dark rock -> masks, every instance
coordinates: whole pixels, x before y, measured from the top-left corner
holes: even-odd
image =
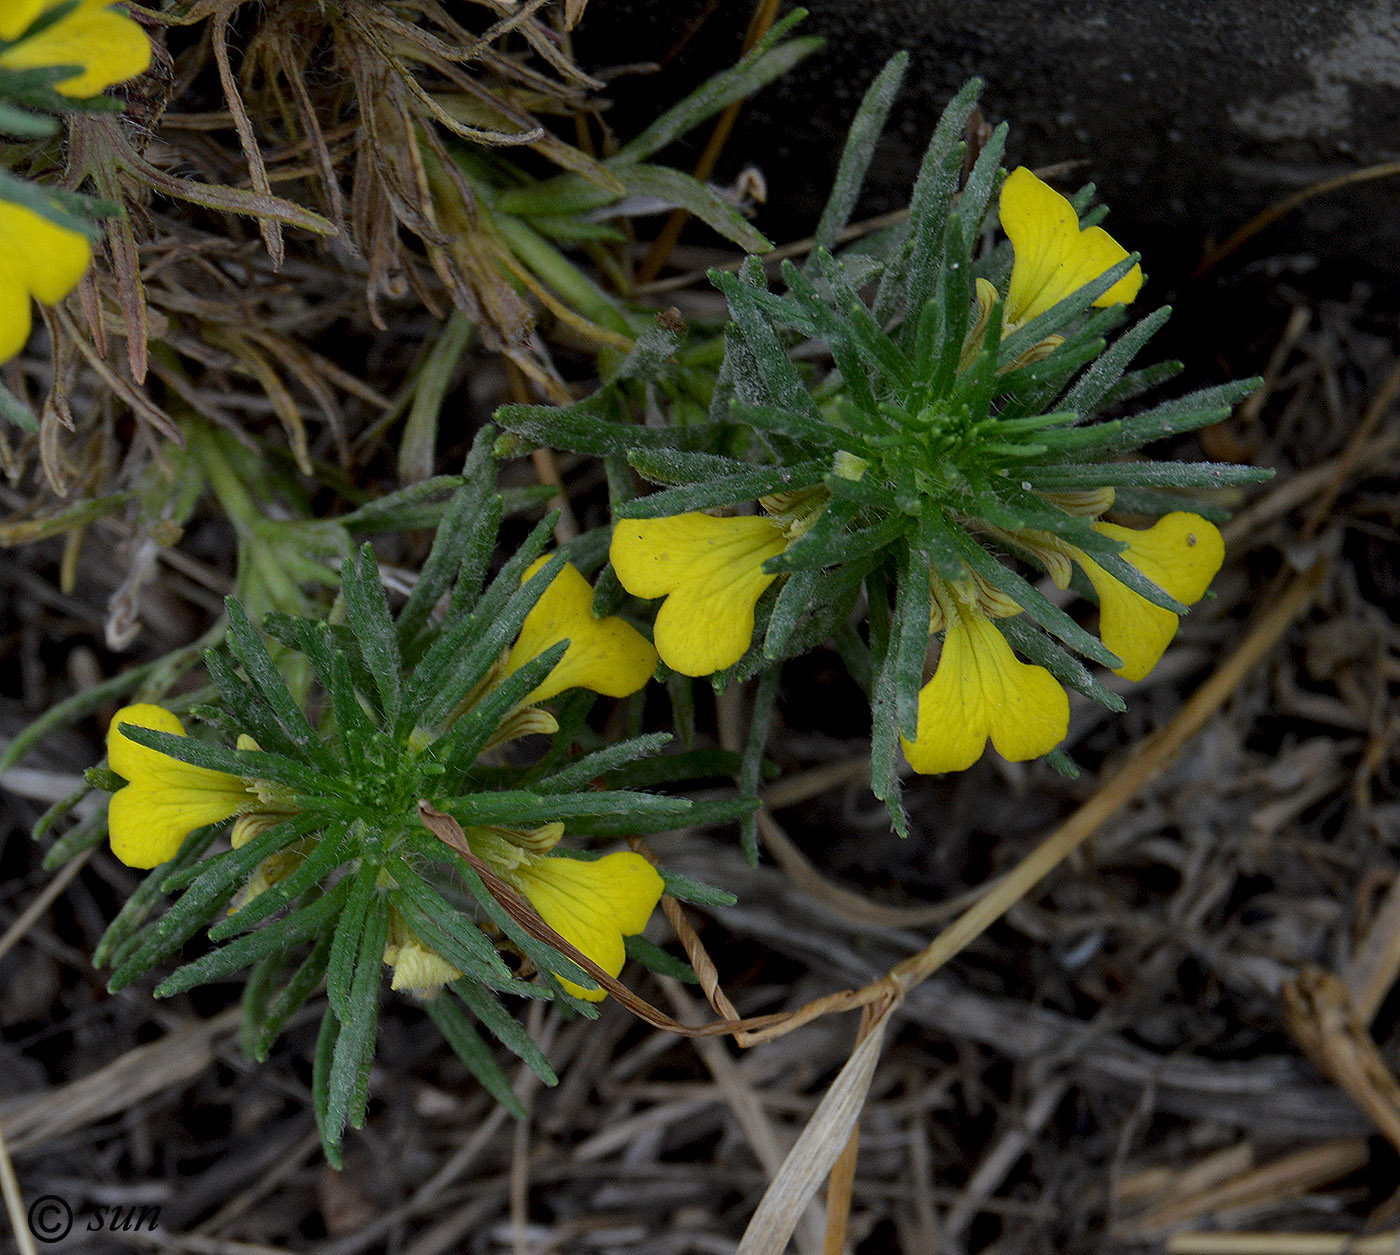
[[[973,73],[986,79],[982,109],[989,120],[1012,122],[1007,164],[1081,163],[1064,183],[1094,180],[1113,211],[1112,230],[1132,248],[1168,240],[1176,263],[1188,269],[1207,238],[1222,239],[1259,210],[1308,185],[1400,157],[1400,13],[1389,1],[1261,5],[1252,0],[1103,0],[1050,4],[1037,0],[818,0],[801,30],[826,36],[826,47],[746,107],[718,177],[754,161],[768,177],[771,201],[759,224],[784,239],[811,225],[827,189],[847,124],[865,87],[891,52],[908,48],[912,59],[904,90],[875,163],[864,213],[903,204],[924,141],[948,97]],[[614,84],[615,118],[647,116],[735,58],[752,6],[749,0],[631,0],[590,5],[576,48],[585,65],[596,67],[652,59],[662,62],[661,73]],[[1353,273],[1393,277],[1400,259],[1399,175],[1323,194],[1291,214],[1236,259],[1301,251],[1297,266],[1341,261]],[[703,134],[671,159],[687,165],[704,141]]]

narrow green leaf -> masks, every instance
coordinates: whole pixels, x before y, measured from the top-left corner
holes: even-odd
[[[369,1078],[375,1049],[383,955],[388,929],[388,903],[383,895],[378,894],[366,916],[347,1006],[348,1018],[343,1019],[333,1054],[327,1092],[326,1121],[329,1128],[362,1127],[367,1103]]]
[[[372,547],[365,543],[356,562],[353,553],[342,570],[347,618],[375,683],[382,703],[386,728],[396,726],[402,698],[401,678],[402,664],[395,627],[380,578],[378,566]]]
[[[666,893],[679,901],[707,908],[720,908],[735,905],[739,899],[732,893],[665,868],[658,868],[666,887]]]
[[[273,914],[322,881],[350,856],[351,843],[348,834],[344,829],[330,829],[320,834],[314,848],[291,874],[268,888],[234,912],[211,926],[208,934],[211,940],[219,942],[245,931]]]
[[[637,962],[654,972],[688,984],[698,984],[699,980],[690,964],[670,954],[639,935],[624,937],[625,952],[628,958]]]
[[[686,210],[724,237],[749,253],[765,253],[772,250],[772,243],[743,218],[737,209],[706,184],[676,169],[652,165],[625,165],[614,162],[608,167],[622,182],[630,195],[658,199],[670,206]]]
[[[739,779],[740,795],[754,803],[754,812],[741,818],[741,847],[750,866],[757,867],[759,854],[758,846],[757,813],[759,802],[757,791],[766,747],[781,680],[782,668],[780,664],[766,670],[760,679],[754,698]]]
[[[159,998],[169,997],[226,977],[269,955],[284,954],[292,948],[329,931],[328,927],[342,906],[345,893],[337,893],[336,889],[276,923],[246,934],[229,944],[210,951],[196,960],[177,969],[155,987],[154,996]]]
[[[607,746],[572,760],[568,766],[554,772],[535,784],[535,789],[542,794],[568,793],[584,789],[596,778],[615,771],[640,759],[654,759],[672,739],[671,733],[659,732],[637,737]]]
[[[313,1109],[324,1153],[329,1164],[339,1171],[344,1165],[339,1147],[344,1127],[344,1120],[333,1127],[330,1122],[329,1105],[329,1087],[333,1060],[341,1027],[329,1005],[323,1015],[314,1051],[312,1086]]]
[[[445,1039],[470,1072],[487,1091],[517,1119],[524,1120],[527,1114],[510,1086],[509,1080],[496,1061],[492,1050],[471,1025],[461,1007],[449,998],[439,996],[425,1001],[424,1009],[437,1026]]]
[[[620,174],[616,166],[645,160],[735,101],[741,100],[780,77],[805,57],[819,48],[822,41],[815,37],[805,37],[762,50],[756,48],[730,69],[715,75],[654,121],[605,163],[611,172]],[[786,15],[775,28],[788,29],[806,13],[802,9]]]
[[[327,967],[333,935],[330,931],[325,931],[317,940],[311,951],[281,991],[271,1000],[252,1044],[251,1056],[258,1062],[266,1062],[271,1048],[287,1024],[317,990]]]
[[[93,950],[93,966],[99,969],[109,965],[120,948],[130,940],[165,894],[161,886],[171,873],[196,865],[221,831],[221,825],[210,825],[191,834],[173,858],[150,871],[122,906]]]
[[[850,126],[831,191],[814,234],[815,246],[822,248],[833,249],[855,209],[868,170],[895,98],[899,91],[908,65],[909,53],[901,51],[890,58],[867,90]]]
[[[1044,634],[1018,617],[992,620],[1010,644],[1033,663],[1043,667],[1062,683],[1112,711],[1121,712],[1127,708],[1124,700],[1101,683],[1078,661],[1058,647]]]
[[[239,603],[231,597],[226,600],[228,616],[228,645],[245,669],[251,683],[267,704],[285,734],[308,759],[324,769],[335,770],[336,764],[312,728]]]
[[[190,887],[143,936],[140,946],[124,956],[109,982],[109,992],[116,992],[157,963],[173,954],[216,914],[240,884],[247,879],[262,860],[284,848],[322,821],[317,816],[299,815],[275,825],[239,849],[222,854],[202,864],[203,871]]]
[[[543,1083],[550,1086],[557,1085],[558,1076],[537,1045],[520,1024],[511,1017],[488,991],[464,979],[453,984],[451,988],[477,1019],[509,1050],[524,1062]]]
[[[350,879],[351,886],[336,929],[327,971],[327,993],[332,1009],[342,1024],[348,1021],[351,1013],[350,1002],[356,963],[366,919],[376,898],[380,867],[363,860]]]

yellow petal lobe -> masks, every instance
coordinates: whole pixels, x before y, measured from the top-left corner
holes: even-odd
[[[628,591],[642,598],[666,597],[655,619],[654,638],[661,660],[678,673],[701,677],[735,664],[748,649],[753,636],[755,604],[777,576],[763,572],[763,562],[783,552],[788,544],[782,526],[765,517],[718,518],[698,512],[666,518],[621,520],[615,523],[609,556],[620,581]]]
[[[619,852],[590,862],[564,857],[538,858],[517,868],[511,876],[547,925],[614,977],[620,973],[625,959],[624,937],[642,933],[665,888],[661,877],[646,859],[634,852]],[[587,990],[561,977],[564,988],[573,996],[590,1001],[601,1001],[606,995],[603,990]]]
[[[31,296],[50,306],[65,298],[85,274],[92,254],[86,237],[52,222],[24,206],[0,200],[0,362],[12,358],[23,349],[32,328]]]
[[[72,65],[81,68],[55,84],[55,91],[74,99],[94,96],[114,84],[144,73],[151,61],[151,43],[143,30],[132,18],[106,0],[79,0],[74,9],[41,31],[27,38],[19,39],[38,16],[57,7],[59,0],[9,0],[0,7],[0,38],[18,42],[0,52],[0,66],[16,70]]]
[[[461,978],[463,974],[435,951],[425,945],[396,911],[391,911],[389,933],[382,961],[392,969],[391,987],[394,991],[411,993],[425,1000],[436,997],[444,986]]]
[[[134,742],[121,731],[125,726],[132,726],[184,736],[185,730],[176,715],[152,704],[137,704],[120,709],[110,722],[107,740],[110,769],[130,782],[112,796],[109,805],[109,831],[113,853],[128,867],[150,869],[172,858],[191,830],[229,818],[257,804],[243,778],[188,764]]]
[[[506,675],[512,674],[562,640],[571,642],[564,655],[540,685],[525,700],[526,704],[544,701],[569,688],[582,687],[607,696],[624,697],[640,690],[649,681],[657,665],[657,652],[644,636],[619,616],[596,619],[592,612],[593,589],[573,565],[566,564],[529,612],[507,660]],[[542,557],[525,572],[527,580],[548,560]]]
[[[1026,761],[1050,752],[1068,731],[1069,703],[1063,688],[1046,669],[1020,662],[993,623],[977,609],[957,602],[950,616],[935,676],[920,692],[916,740],[900,739],[912,769],[924,774],[964,770],[980,758],[988,741],[1009,761]]]
[[[1123,558],[1169,595],[1186,605],[1195,605],[1202,597],[1224,561],[1224,544],[1220,532],[1210,521],[1190,512],[1173,512],[1162,517],[1150,528],[1140,531],[1111,524],[1095,524],[1095,531],[1127,545]],[[1177,631],[1180,616],[1154,604],[1123,585],[1085,555],[1075,555],[1093,585],[1100,601],[1100,639],[1125,663],[1115,673],[1132,681],[1142,680],[1158,662]]]
[[[1004,318],[1009,329],[1026,323],[1091,282],[1130,254],[1099,226],[1081,230],[1077,214],[1069,201],[1024,167],[1019,167],[1006,178],[1000,196],[1001,224],[1013,247],[1014,259]],[[1135,267],[1092,303],[1100,307],[1127,303],[1136,298],[1143,282],[1140,267]]]

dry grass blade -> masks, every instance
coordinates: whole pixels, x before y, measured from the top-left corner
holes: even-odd
[[[1347,1092],[1395,1148],[1400,1151],[1400,1086],[1351,1001],[1347,986],[1338,976],[1319,968],[1309,967],[1284,988],[1285,1019],[1290,1031],[1313,1063]]]
[[[15,1238],[16,1248],[20,1255],[37,1255],[26,1212],[2,1129],[0,1129],[0,1192],[3,1196],[7,1217]]]
[[[737,1249],[737,1255],[782,1255],[804,1210],[845,1149],[857,1125],[878,1062],[886,1031],[898,1003],[891,999],[872,1020],[870,1030],[838,1074],[760,1202]]]
[[[1400,1243],[1400,1231],[1359,1237],[1325,1233],[1276,1234],[1272,1233],[1220,1233],[1175,1235],[1166,1242],[1167,1255],[1394,1255]]]
[[[1400,162],[1389,162],[1371,166],[1310,185],[1268,207],[1252,218],[1228,237],[1223,243],[1206,251],[1193,276],[1200,279],[1251,238],[1310,199],[1352,185],[1400,174]]]
[[[204,1022],[187,1026],[157,1041],[127,1052],[100,1070],[56,1090],[18,1103],[0,1117],[0,1126],[16,1150],[29,1147],[126,1110],[150,1096],[184,1082],[202,1072],[213,1061],[215,1040],[237,1029],[241,1013],[234,1008]]]

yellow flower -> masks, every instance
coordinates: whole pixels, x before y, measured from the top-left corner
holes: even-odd
[[[1045,668],[1020,662],[1001,633],[978,605],[974,595],[962,596],[957,589],[952,596],[940,599],[946,632],[934,678],[921,690],[915,741],[901,738],[906,757],[915,771],[926,774],[965,770],[981,757],[989,736],[994,747],[1009,761],[1025,761],[1046,754],[1063,739],[1068,729],[1069,705],[1064,689]]]
[[[1134,530],[1107,523],[1094,524],[1096,532],[1127,544],[1124,559],[1170,596],[1189,606],[1199,601],[1223,563],[1224,543],[1218,528],[1197,514],[1175,511],[1162,517],[1150,529]],[[1084,554],[1075,549],[1074,556],[1094,586],[1100,601],[1100,639],[1125,663],[1115,673],[1134,682],[1144,678],[1157,663],[1178,629],[1179,615],[1155,605],[1121,583]]]
[[[624,697],[640,690],[649,681],[657,665],[657,652],[644,636],[620,617],[595,618],[592,611],[593,590],[576,568],[566,563],[529,612],[507,660],[504,675],[510,675],[566,638],[570,643],[564,655],[539,686],[525,700],[525,704],[545,701],[570,687],[583,687],[607,696]],[[543,556],[526,571],[526,580],[548,561]]]
[[[661,877],[646,859],[633,852],[617,852],[591,862],[565,857],[526,857],[504,877],[525,895],[546,924],[612,976],[618,976],[625,960],[624,937],[642,933],[665,888]],[[564,988],[577,998],[600,1002],[606,995],[602,989],[587,990],[561,977]]]
[[[763,516],[720,518],[701,513],[689,513],[669,518],[622,520],[615,523],[609,556],[619,579],[628,591],[642,598],[666,597],[655,619],[654,638],[661,660],[680,674],[702,677],[733,665],[744,655],[752,639],[756,602],[777,576],[763,572],[763,562],[785,551],[788,541],[783,525]]]
[[[22,205],[0,200],[0,363],[20,353],[29,336],[32,323],[31,296],[50,306],[64,299],[78,283],[89,265],[92,248],[84,235],[59,225]]]
[[[129,783],[112,796],[109,807],[109,830],[113,853],[130,868],[151,869],[173,857],[188,834],[195,829],[258,808],[258,800],[248,782],[236,776],[188,764],[136,743],[122,732],[125,725],[185,736],[185,729],[175,715],[153,704],[139,704],[121,708],[110,722],[107,740],[109,768]]]
[[[385,947],[383,961],[392,968],[391,988],[396,991],[413,993],[426,1000],[437,996],[443,986],[461,978],[463,974],[421,941],[396,910],[391,909],[388,940]]]
[[[0,68],[20,70],[58,66],[76,66],[74,73],[53,85],[58,93],[73,98],[92,97],[114,84],[143,73],[151,62],[151,43],[143,30],[132,18],[106,0],[78,0],[73,9],[34,35],[23,37],[37,19],[59,7],[64,0],[6,0],[0,7],[0,38],[11,44],[0,53]]]
[[[1027,322],[1090,283],[1130,255],[1109,234],[1097,226],[1082,230],[1071,203],[1023,166],[1009,174],[1000,193],[1000,223],[1013,246],[1014,259],[1004,318],[1006,332]],[[1128,303],[1136,297],[1142,283],[1141,269],[1137,266],[1093,302],[1098,307]]]

